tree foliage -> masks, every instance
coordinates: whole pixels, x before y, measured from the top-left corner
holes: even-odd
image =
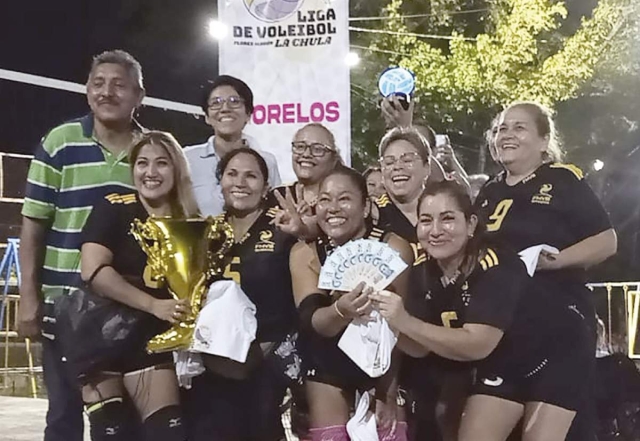
[[[594,80],[594,75],[605,61],[614,66],[620,58],[620,37],[628,27],[631,0],[600,0],[590,14],[582,17],[579,23],[568,26],[568,4],[547,0],[440,0],[429,3],[434,18],[417,26],[402,17],[415,11],[415,2],[392,0],[383,8],[387,18],[381,28],[390,34],[377,34],[370,39],[365,75],[377,74],[384,63],[405,66],[416,74],[418,93],[421,101],[418,113],[427,118],[438,130],[461,134],[461,144],[480,145],[482,134],[499,108],[516,100],[535,100],[553,108],[579,95]],[[359,73],[354,79],[354,93],[359,87],[374,93],[371,78]],[[437,33],[445,38],[427,39],[409,34],[416,33]],[[475,15],[456,15],[454,11],[465,11],[473,8],[483,11]],[[358,143],[358,127],[354,127],[354,140]],[[354,100],[356,109],[363,101]]]

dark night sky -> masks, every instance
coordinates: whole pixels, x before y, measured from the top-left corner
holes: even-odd
[[[92,56],[106,49],[121,48],[133,54],[142,64],[146,90],[149,96],[193,104],[199,103],[201,85],[217,74],[217,45],[206,35],[206,22],[216,11],[216,0],[112,0],[101,2],[86,0],[28,1],[6,2],[0,23],[0,68],[17,71],[80,83],[85,82]],[[41,136],[50,128],[61,122],[86,113],[87,108],[84,96],[74,93],[49,89],[0,80],[0,94],[3,122],[0,126],[0,151],[31,153]],[[139,118],[145,126],[173,131],[184,145],[205,139],[209,132],[203,121],[188,115],[151,108],[143,108]]]

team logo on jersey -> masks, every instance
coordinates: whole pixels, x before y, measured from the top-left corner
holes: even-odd
[[[469,286],[467,281],[465,281],[462,286],[461,289],[462,293],[461,294],[461,298],[464,305],[467,306],[469,305],[471,296],[471,293],[468,292],[469,288]]]
[[[269,230],[264,230],[259,233],[259,240],[256,244],[254,250],[255,253],[262,252],[274,252],[275,248],[275,243],[271,240],[273,237],[273,232]]]
[[[547,205],[551,204],[552,196],[550,192],[553,188],[553,184],[543,184],[540,188],[537,194],[534,195],[531,200],[531,203],[542,204]]]

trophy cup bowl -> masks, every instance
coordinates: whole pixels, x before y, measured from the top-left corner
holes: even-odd
[[[131,228],[131,233],[147,256],[147,264],[151,272],[151,278],[156,281],[165,282],[171,295],[177,300],[188,299],[188,311],[181,321],[173,325],[169,330],[154,337],[147,343],[147,352],[158,353],[184,349],[188,349],[192,340],[195,324],[204,296],[213,277],[222,273],[224,266],[224,255],[233,245],[233,231],[225,221],[214,217],[186,219],[167,217],[150,217],[144,222],[134,218]]]

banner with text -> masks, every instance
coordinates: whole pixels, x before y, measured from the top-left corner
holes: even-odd
[[[346,163],[350,165],[350,86],[349,69],[345,61],[349,48],[348,19],[348,0],[218,0],[218,19],[229,27],[230,32],[219,44],[219,73],[239,77],[250,86],[254,94],[255,109],[250,123],[244,131],[257,141],[257,148],[271,152],[276,156],[283,182],[291,182],[296,179],[291,166],[291,141],[296,130],[310,122],[322,123],[334,133],[339,150]]]

